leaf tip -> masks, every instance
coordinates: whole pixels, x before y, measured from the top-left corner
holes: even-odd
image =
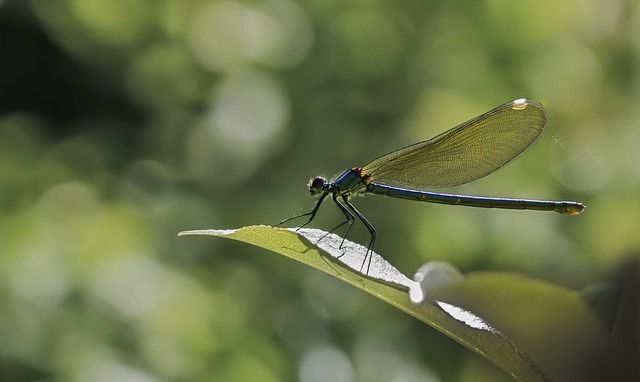
[[[182,236],[198,235],[209,236],[224,236],[232,234],[238,230],[234,229],[220,230],[212,229],[204,229],[200,230],[188,230],[179,232],[177,236],[179,237]]]

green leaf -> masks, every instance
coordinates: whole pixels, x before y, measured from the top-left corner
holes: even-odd
[[[433,327],[494,363],[518,380],[525,381],[579,381],[597,380],[624,370],[624,365],[619,365],[617,351],[604,325],[578,293],[543,281],[514,274],[493,272],[477,272],[462,277],[451,265],[440,263],[429,263],[421,268],[416,275],[416,281],[408,278],[374,252],[369,259],[365,247],[320,230],[310,229],[283,229],[266,226],[251,226],[233,230],[207,230],[185,231],[178,235],[203,235],[223,237],[255,245],[291,258],[334,276],[388,303]]]

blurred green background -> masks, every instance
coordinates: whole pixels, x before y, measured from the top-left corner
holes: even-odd
[[[175,236],[181,230],[271,224],[311,208],[306,182],[314,175],[332,176],[396,148],[432,136],[507,101],[522,97],[538,98],[548,109],[547,132],[536,146],[516,162],[488,178],[447,191],[479,195],[577,200],[589,206],[582,216],[574,218],[553,213],[487,210],[415,203],[372,196],[354,202],[379,230],[376,250],[409,276],[424,262],[437,259],[450,262],[464,271],[507,269],[580,290],[606,279],[640,249],[640,11],[637,1],[399,1],[271,0],[267,1],[161,0],[0,0],[0,380],[5,381],[382,381],[509,381],[505,374],[432,328],[355,289],[307,267],[250,246],[219,239]],[[342,218],[337,208],[325,207],[313,226],[329,230]],[[361,227],[349,237],[364,244],[367,236]]]

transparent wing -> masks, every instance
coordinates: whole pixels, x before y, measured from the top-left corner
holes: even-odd
[[[500,106],[488,112],[455,127],[429,140],[417,143],[397,150],[380,157],[364,166],[363,172],[370,175],[372,181],[381,184],[420,188],[453,186],[466,183],[483,177],[506,165],[523,153],[538,140],[545,127],[546,115],[542,104],[537,101],[529,99],[518,99]]]

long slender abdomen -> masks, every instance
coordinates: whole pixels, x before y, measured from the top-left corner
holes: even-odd
[[[367,185],[366,192],[397,198],[435,203],[451,205],[457,205],[475,207],[526,210],[551,211],[567,214],[573,216],[579,215],[585,208],[584,204],[568,201],[549,201],[526,199],[517,199],[503,198],[483,197],[437,193],[420,191],[371,183]]]

